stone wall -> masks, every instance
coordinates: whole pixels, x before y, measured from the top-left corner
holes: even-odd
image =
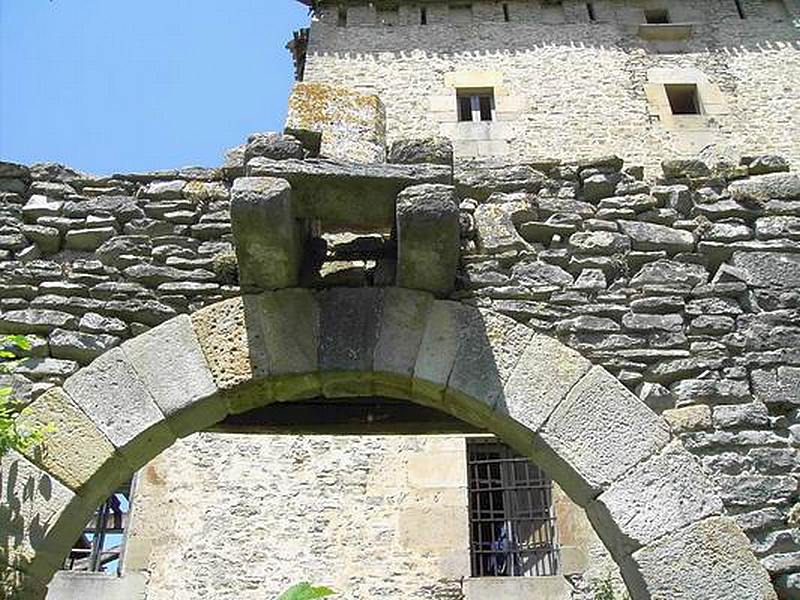
[[[797,163],[800,114],[795,97],[800,81],[800,55],[797,44],[797,1],[788,0],[782,10],[774,11],[775,2],[751,0],[742,3],[747,19],[740,19],[733,0],[668,2],[673,20],[693,23],[690,37],[662,48],[639,34],[638,24],[643,21],[643,2],[594,2],[596,21],[591,23],[585,3],[568,0],[548,9],[537,2],[472,2],[472,20],[449,13],[446,2],[427,2],[427,25],[420,25],[419,5],[401,1],[399,17],[392,26],[381,25],[381,16],[363,2],[351,2],[346,28],[338,25],[338,10],[324,8],[312,26],[305,78],[308,82],[343,83],[378,95],[386,106],[388,140],[443,134],[455,139],[457,154],[506,154],[517,159],[593,157],[600,151],[615,153],[645,166],[655,174],[662,157],[696,155],[731,157],[755,148],[781,154]],[[648,90],[648,83],[699,83],[701,102],[706,105],[704,115],[664,119]],[[456,87],[494,87],[498,116],[495,123],[457,123],[455,92]],[[510,22],[504,22],[503,5],[509,6]]]
[[[797,597],[800,550],[797,525],[800,358],[799,296],[800,264],[800,179],[780,157],[761,155],[719,172],[698,161],[665,162],[663,178],[656,183],[642,180],[642,168],[626,167],[615,157],[588,162],[523,164],[457,163],[453,179],[461,198],[462,262],[455,300],[487,306],[558,338],[615,374],[650,406],[664,415],[718,482],[728,508],[748,534],[784,598]],[[92,177],[55,165],[23,166],[0,162],[2,220],[0,326],[6,332],[30,334],[33,355],[12,378],[22,398],[33,398],[109,348],[173,316],[238,293],[230,250],[229,194],[232,178],[241,173],[245,154],[261,168],[275,158],[275,146],[292,141],[275,135],[271,146],[261,138],[231,154],[225,168]],[[205,559],[191,551],[183,557],[183,569],[201,569]],[[337,507],[349,501],[346,494],[326,501]],[[215,505],[214,510],[237,511],[235,498],[228,505]]]

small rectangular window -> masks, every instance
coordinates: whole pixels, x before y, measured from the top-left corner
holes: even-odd
[[[97,509],[78,540],[74,544],[63,566],[65,570],[113,574],[119,574],[131,506],[131,481],[122,486]]]
[[[742,3],[741,0],[734,0],[737,11],[740,19],[746,19],[746,14]]]
[[[347,27],[347,8],[340,6],[337,12],[337,26],[342,27]]]
[[[420,10],[420,24],[423,25],[427,25],[427,8],[425,7],[421,7]]]
[[[588,16],[590,21],[595,22],[596,20],[596,15],[594,5],[594,4],[590,2],[586,4],[586,5]]]
[[[465,89],[457,90],[458,120],[462,122],[480,121],[485,122],[490,122],[494,120],[494,94],[491,88],[485,89]]]
[[[380,25],[387,26],[395,26],[399,24],[399,6],[388,6],[377,9],[377,20]]]
[[[646,23],[651,24],[666,24],[670,23],[669,13],[667,9],[649,9],[645,11],[645,17]]]
[[[553,576],[559,572],[559,550],[556,531],[556,519],[552,495],[552,483],[545,473],[527,459],[494,439],[468,440],[468,477],[472,575],[476,577],[529,576]]]
[[[697,86],[694,84],[667,84],[665,89],[673,115],[697,115],[701,114],[701,108]]]
[[[510,22],[510,15],[509,6],[506,2],[502,5],[504,20],[506,22]]]
[[[449,5],[450,22],[457,24],[464,24],[471,23],[473,19],[473,12],[471,4],[453,4]]]

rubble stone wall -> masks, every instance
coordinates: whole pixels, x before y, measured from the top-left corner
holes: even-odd
[[[698,456],[719,485],[727,507],[747,533],[783,598],[795,598],[800,588],[800,553],[798,492],[800,423],[800,179],[780,157],[763,155],[719,172],[693,160],[665,162],[663,177],[655,183],[642,180],[642,168],[626,167],[615,157],[586,162],[542,162],[534,166],[493,163],[458,163],[453,178],[461,199],[462,261],[455,300],[488,307],[558,338],[612,372],[654,410],[663,414],[688,448]],[[230,252],[229,191],[233,177],[242,172],[242,149],[221,169],[188,169],[93,178],[56,165],[23,166],[0,162],[0,283],[0,327],[6,332],[31,335],[31,356],[11,379],[23,399],[35,397],[108,349],[160,322],[238,293]],[[286,494],[293,489],[287,472]]]
[[[800,10],[795,0],[786,1],[783,18],[770,7],[780,3],[755,0],[742,3],[747,19],[740,19],[734,1],[693,2],[688,0],[668,3],[674,21],[692,22],[692,36],[663,52],[637,33],[643,19],[642,2],[594,2],[597,22],[590,22],[585,2],[565,0],[560,16],[534,2],[472,2],[472,21],[456,22],[444,2],[426,3],[428,25],[420,25],[417,5],[401,3],[399,20],[392,26],[380,25],[380,15],[362,3],[352,3],[346,27],[337,26],[338,11],[330,7],[312,25],[305,80],[310,82],[341,83],[379,96],[386,107],[388,141],[439,134],[478,141],[467,146],[472,153],[477,146],[488,154],[504,153],[517,159],[550,156],[565,159],[597,156],[599,148],[629,158],[655,173],[662,157],[702,154],[730,156],[757,148],[786,156],[797,163],[800,109],[794,99],[800,83],[797,18]],[[708,81],[708,90],[700,89],[701,103],[708,103],[705,115],[662,120],[647,91],[648,82],[659,81],[662,75],[674,83]],[[469,82],[476,73],[485,75],[479,87],[494,87],[497,106],[496,123],[457,123],[454,76],[464,75]],[[509,5],[511,22],[504,22],[503,4]]]

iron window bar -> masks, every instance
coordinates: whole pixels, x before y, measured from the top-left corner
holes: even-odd
[[[541,469],[497,440],[478,439],[468,441],[468,469],[472,575],[476,577],[520,576],[545,576],[558,574],[560,557],[556,526],[556,518],[552,500],[552,482]]]
[[[98,507],[71,550],[64,564],[64,570],[114,574],[119,574],[124,543],[130,513],[131,493],[131,481],[122,486]]]

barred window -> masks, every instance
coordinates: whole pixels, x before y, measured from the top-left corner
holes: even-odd
[[[555,516],[552,498],[552,482],[541,469],[503,444],[493,439],[482,438],[468,441],[468,469],[472,575],[476,577],[515,576],[543,576],[558,574],[559,550],[557,542]]]
[[[131,504],[131,481],[122,486],[97,509],[81,535],[74,545],[64,565],[65,570],[115,574],[119,574]]]

